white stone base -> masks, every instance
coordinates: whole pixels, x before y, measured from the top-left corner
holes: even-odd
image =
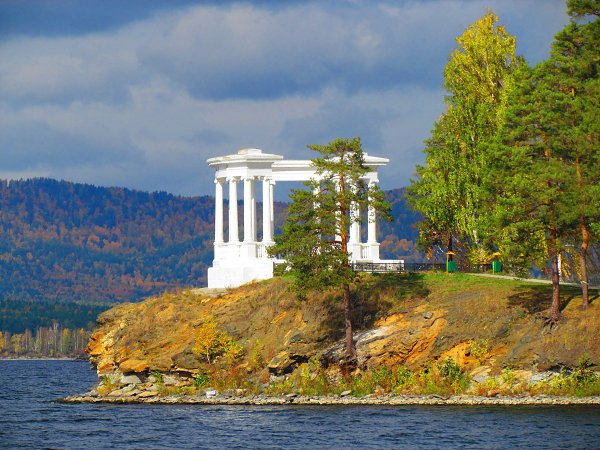
[[[213,267],[208,269],[208,288],[227,288],[240,286],[253,281],[269,279],[273,277],[273,260],[262,258],[242,258],[232,261],[221,260],[213,262]]]

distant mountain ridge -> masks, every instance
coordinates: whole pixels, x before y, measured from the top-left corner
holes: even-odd
[[[33,301],[103,303],[138,300],[174,288],[206,285],[206,269],[212,264],[213,250],[214,200],[211,196],[186,197],[160,192],[149,193],[122,188],[109,188],[41,178],[15,181],[0,180],[0,280],[1,300],[27,302]],[[419,217],[408,208],[403,197],[403,188],[386,192],[396,218],[393,224],[381,223],[378,235],[381,243],[381,255],[385,258],[413,258],[419,256],[414,247],[417,232],[412,225]],[[284,221],[286,203],[276,203],[276,229]]]

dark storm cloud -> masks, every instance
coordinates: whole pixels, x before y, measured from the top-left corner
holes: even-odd
[[[0,37],[9,38],[20,36],[48,36],[52,37],[81,35],[115,30],[132,22],[141,21],[158,14],[175,9],[203,5],[222,6],[240,4],[251,4],[267,6],[274,9],[282,8],[295,3],[307,3],[300,0],[260,0],[256,1],[220,0],[25,0],[1,0],[0,5]]]
[[[442,71],[450,53],[456,46],[455,38],[490,7],[517,39],[518,49],[533,64],[547,57],[552,36],[567,22],[563,0],[415,0],[383,1],[339,0],[312,1],[68,0],[0,0],[0,176],[9,177],[40,175],[79,181],[188,194],[213,193],[212,174],[204,160],[250,146],[291,157],[310,158],[307,143],[325,143],[335,137],[360,135],[366,152],[390,158],[390,165],[381,172],[382,187],[391,188],[407,185],[416,163],[422,162],[422,143],[443,108]]]
[[[405,16],[394,9],[372,6],[340,5],[334,11],[313,4],[292,6],[279,10],[242,6],[233,9],[219,8],[195,8],[171,26],[161,38],[147,42],[138,54],[142,64],[160,71],[183,86],[195,97],[220,100],[234,98],[277,98],[289,95],[311,95],[332,86],[350,93],[366,90],[385,90],[400,83],[439,85],[441,78],[441,70],[430,70],[431,62],[443,59],[453,45],[451,37],[441,40],[438,35],[444,21],[455,20],[460,28],[463,21],[456,13],[443,17],[431,17],[423,24],[413,18],[423,15],[422,6],[412,6]]]
[[[134,21],[143,20],[164,10],[189,5],[197,3],[191,0],[122,0],[3,0],[0,4],[0,37],[35,36],[55,37],[60,36],[69,36],[103,32],[114,30]]]

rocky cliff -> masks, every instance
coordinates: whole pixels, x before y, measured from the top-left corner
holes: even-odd
[[[578,290],[565,287],[562,320],[553,328],[546,326],[545,315],[551,296],[550,286],[519,281],[479,277],[474,275],[437,273],[413,275],[365,275],[358,281],[354,297],[356,336],[359,365],[362,369],[403,365],[413,369],[451,356],[464,370],[475,374],[498,374],[505,367],[532,370],[545,370],[574,365],[584,356],[595,362],[600,362],[600,305],[597,294],[591,307],[584,311],[579,308]],[[256,373],[256,382],[265,381],[267,374],[278,376],[291,372],[300,364],[312,359],[324,365],[335,365],[342,358],[342,312],[335,293],[313,293],[303,302],[289,291],[285,279],[274,279],[229,290],[198,289],[166,294],[137,303],[119,305],[101,315],[87,350],[100,376],[109,376],[117,386],[119,378],[135,375],[142,383],[158,372],[190,381],[206,368],[207,362],[193,351],[199,328],[210,317],[218,326],[246,349],[246,356],[235,363],[246,374]]]

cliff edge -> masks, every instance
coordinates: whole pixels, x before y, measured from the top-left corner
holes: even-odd
[[[335,367],[338,373],[343,372],[343,315],[336,293],[311,293],[306,300],[299,300],[289,289],[285,279],[278,278],[229,290],[197,289],[165,294],[139,303],[122,304],[100,315],[87,349],[91,362],[96,366],[98,374],[111,389],[127,384],[127,377],[149,385],[164,374],[176,386],[202,386],[202,376],[211,370],[212,385],[230,375],[264,387],[274,379],[285,377],[304,364],[317,360],[319,367]],[[563,287],[563,306],[561,322],[551,328],[545,323],[551,297],[550,286],[515,280],[487,278],[464,274],[427,273],[423,274],[401,274],[361,275],[356,284],[353,302],[359,372],[378,368],[404,366],[413,371],[450,358],[464,371],[475,378],[500,374],[506,367],[531,373],[575,366],[583,356],[594,363],[600,362],[600,304],[597,292],[589,309],[581,310],[578,289]],[[194,350],[200,328],[209,319],[241,347],[243,355],[234,361],[225,362],[223,357],[211,362]]]

